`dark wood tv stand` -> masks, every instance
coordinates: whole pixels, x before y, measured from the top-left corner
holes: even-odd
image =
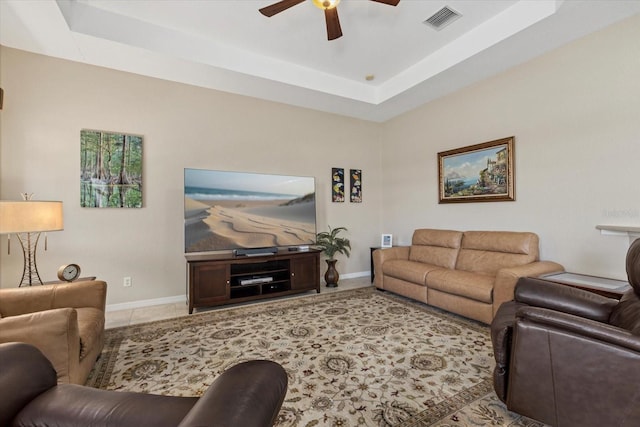
[[[200,254],[186,255],[188,271],[188,295],[189,313],[193,313],[193,308],[214,306],[274,297],[314,290],[320,292],[320,250],[290,251],[285,249],[270,255],[248,256],[236,256],[232,254]]]

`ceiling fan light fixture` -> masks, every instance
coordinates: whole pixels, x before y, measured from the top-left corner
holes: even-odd
[[[312,0],[313,4],[320,9],[324,10],[331,9],[335,8],[340,2],[342,0]]]
[[[324,11],[328,40],[334,40],[343,36],[339,20],[337,7],[341,0],[312,0],[313,5]],[[306,0],[281,0],[259,9],[259,12],[265,16],[271,17],[305,1]],[[370,0],[379,3],[386,4],[392,6],[396,6],[400,0]]]

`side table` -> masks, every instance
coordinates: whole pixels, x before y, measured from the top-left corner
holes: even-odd
[[[370,247],[370,265],[371,271],[370,269],[371,279],[371,283],[373,283],[375,278],[374,267],[373,254],[375,250],[380,249],[386,249],[389,247],[374,246],[376,247]]]
[[[540,276],[540,278],[556,283],[565,285],[589,291],[609,298],[620,299],[625,292],[632,289],[628,282],[614,279],[600,277],[568,272],[561,272],[559,273],[553,273]]]
[[[374,281],[375,276],[374,269],[373,252],[378,249],[382,249],[381,248],[380,246],[376,246],[374,247],[370,247],[370,267],[371,283],[375,282]]]

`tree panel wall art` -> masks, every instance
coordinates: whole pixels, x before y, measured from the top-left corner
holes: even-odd
[[[81,207],[94,208],[141,208],[143,203],[142,194],[142,136],[111,132],[82,129],[81,134],[81,174],[80,178],[81,184],[80,201]]]

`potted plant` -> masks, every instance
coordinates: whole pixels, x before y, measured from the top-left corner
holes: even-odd
[[[326,262],[328,266],[327,270],[324,276],[327,287],[336,287],[339,279],[339,274],[335,267],[337,260],[334,258],[336,253],[340,253],[349,257],[351,248],[349,239],[342,237],[337,237],[340,233],[348,230],[344,227],[340,227],[332,229],[329,225],[329,232],[321,232],[317,234],[317,241],[316,245],[321,248],[323,253],[327,256]]]

